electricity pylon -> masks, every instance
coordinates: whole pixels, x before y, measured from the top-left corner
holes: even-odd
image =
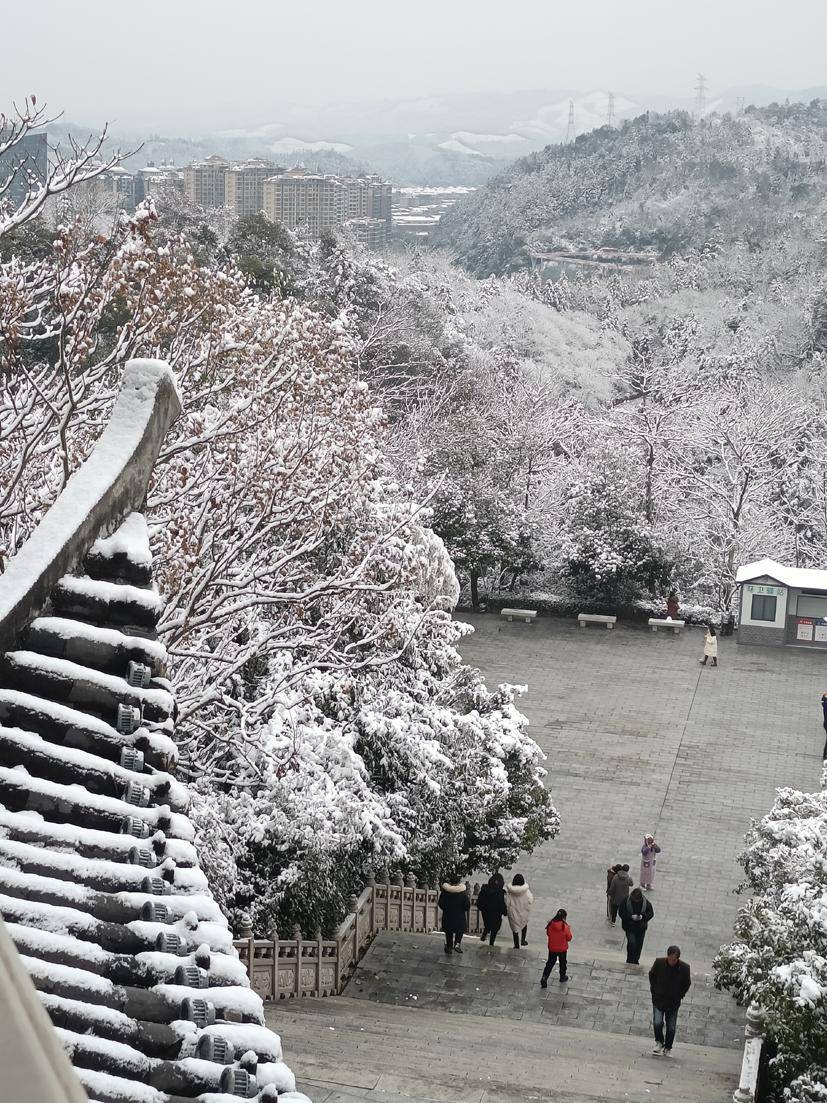
[[[608,99],[606,121],[606,125],[609,127],[614,127],[615,123],[615,97],[613,92],[608,92]]]
[[[574,141],[576,136],[575,123],[575,112],[574,99],[569,99],[569,108],[568,121],[565,142],[567,145]]]
[[[695,87],[696,97],[696,118],[700,120],[704,117],[706,110],[708,84],[704,73],[699,73],[697,77],[697,82]]]

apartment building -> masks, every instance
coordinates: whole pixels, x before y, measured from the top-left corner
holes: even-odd
[[[347,220],[343,226],[353,234],[355,240],[367,248],[373,250],[382,248],[389,242],[388,227],[384,219],[366,217]]]
[[[136,207],[137,183],[136,175],[128,171],[121,166],[117,165],[111,168],[98,179],[99,190],[102,195],[111,198],[116,208],[131,211]]]
[[[228,161],[218,156],[211,156],[204,160],[192,163],[184,169],[184,194],[187,200],[206,208],[224,207],[226,199],[226,184]]]
[[[0,187],[10,179],[10,185],[4,196],[15,209],[24,201],[30,189],[38,191],[46,179],[48,168],[48,154],[47,137],[45,132],[35,132],[26,134],[13,146],[0,156]],[[0,129],[0,138],[4,137],[1,127]]]
[[[135,200],[138,204],[148,195],[155,196],[172,191],[183,194],[184,188],[184,178],[183,171],[170,164],[157,165],[151,162],[136,173],[135,188]]]
[[[258,214],[264,210],[264,184],[267,179],[285,172],[284,168],[277,166],[271,161],[253,158],[240,163],[229,166],[226,172],[225,203],[240,219]]]
[[[343,223],[356,219],[377,219],[386,222],[390,232],[392,205],[392,184],[383,181],[377,176],[363,176],[354,178],[337,178],[340,187],[337,194],[339,222]]]
[[[341,199],[337,189],[339,185],[335,177],[310,173],[299,167],[270,177],[264,182],[263,191],[264,213],[270,220],[280,222],[289,229],[304,228],[314,237],[319,237],[323,230],[341,224]]]

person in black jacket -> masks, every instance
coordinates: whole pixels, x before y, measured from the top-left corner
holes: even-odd
[[[487,937],[490,945],[494,945],[497,934],[500,930],[503,918],[507,913],[504,885],[504,880],[501,874],[495,873],[490,878],[487,884],[482,886],[478,896],[477,905],[482,917],[483,927],[481,939],[484,943]]]
[[[470,900],[466,886],[458,877],[454,876],[441,885],[441,891],[438,900],[438,906],[442,912],[442,922],[441,926],[446,938],[445,952],[449,953],[453,952],[462,953],[461,941],[467,927],[467,917],[470,910]]]
[[[640,888],[635,888],[620,906],[619,911],[622,926],[626,935],[627,953],[626,964],[639,964],[640,957],[648,924],[654,916],[654,910],[651,904],[644,896]]]
[[[678,1013],[681,1002],[691,986],[691,973],[689,964],[680,960],[680,948],[676,945],[670,945],[665,957],[656,958],[649,972],[649,978],[653,1009],[653,1024],[655,1043],[653,1054],[670,1057],[675,1035]],[[666,1026],[666,1031],[664,1039],[664,1021]]]

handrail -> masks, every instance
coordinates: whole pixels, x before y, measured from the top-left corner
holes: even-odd
[[[20,630],[41,611],[53,586],[65,574],[72,570],[96,538],[107,535],[130,511],[142,508],[152,469],[167,430],[182,409],[173,374],[164,361],[134,359],[125,364],[121,387],[108,423],[86,462],[75,472],[28,540],[10,561],[0,579],[0,652],[11,649]]]
[[[392,884],[386,877],[378,883],[371,881],[358,897],[351,896],[348,913],[331,939],[324,939],[319,932],[314,939],[305,939],[298,927],[294,928],[292,939],[281,939],[275,934],[268,938],[255,938],[249,920],[243,918],[234,945],[247,969],[251,986],[265,1001],[304,995],[320,997],[341,994],[356,967],[379,931],[426,934],[439,929],[439,914],[437,903],[440,889],[419,886],[411,874],[404,882],[400,874]],[[469,934],[480,934],[479,914],[476,904],[480,886],[475,884],[471,896],[471,910],[469,914]]]
[[[738,1087],[733,1094],[733,1103],[754,1103],[758,1087],[761,1053],[763,1045],[763,1019],[760,1009],[754,1004],[748,1008],[746,1017],[744,1050]]]

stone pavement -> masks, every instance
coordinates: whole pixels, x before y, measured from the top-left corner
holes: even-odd
[[[530,686],[521,703],[533,735],[547,755],[548,784],[563,821],[560,835],[518,864],[537,897],[526,951],[510,948],[507,929],[493,950],[469,938],[462,957],[444,955],[437,938],[382,935],[375,941],[341,999],[274,1005],[267,1021],[283,1034],[296,1068],[309,1074],[316,1103],[395,1097],[471,1103],[513,1099],[698,1101],[729,1100],[737,1077],[743,1016],[726,994],[715,992],[709,976],[715,951],[731,934],[741,870],[735,861],[751,819],[769,810],[776,786],[818,787],[823,739],[819,703],[827,673],[823,654],[808,650],[738,647],[734,640],[721,640],[719,669],[699,667],[703,633],[693,629],[678,637],[635,627],[577,629],[576,623],[546,618],[528,626],[488,616],[464,616],[478,631],[461,645],[465,660],[480,667],[491,687],[505,680]],[[605,922],[605,867],[626,860],[636,881],[642,833],[652,831],[662,847],[655,890],[650,894],[655,913],[641,960],[645,967],[674,940],[693,969],[693,987],[681,1011],[674,1062],[667,1075],[662,1060],[648,1055],[650,1005],[645,971],[625,967],[622,931]],[[560,906],[567,908],[574,933],[569,985],[538,989],[546,921]],[[293,1033],[308,1018],[334,1015],[337,1020],[321,1039],[316,1031]],[[464,1062],[460,1036],[478,1057],[476,1071]],[[418,1072],[409,1066],[414,1046]]]
[[[628,861],[637,884],[642,833],[652,831],[661,847],[655,890],[649,895],[655,911],[641,961],[649,960],[674,940],[697,973],[707,973],[718,947],[729,938],[739,900],[734,892],[742,876],[736,859],[752,817],[764,816],[773,802],[775,787],[818,788],[822,761],[821,693],[827,681],[826,657],[818,651],[738,646],[733,638],[720,640],[719,668],[701,667],[702,630],[689,630],[680,636],[638,628],[580,628],[568,621],[544,618],[533,625],[505,622],[488,615],[464,617],[477,631],[462,644],[463,658],[482,669],[489,686],[506,680],[530,687],[519,705],[530,721],[530,731],[547,755],[548,784],[563,822],[559,836],[519,864],[537,897],[531,933],[540,942],[544,925],[558,907],[566,907],[574,933],[573,956],[592,950],[619,952],[622,935],[605,922],[605,868],[615,862]]]

